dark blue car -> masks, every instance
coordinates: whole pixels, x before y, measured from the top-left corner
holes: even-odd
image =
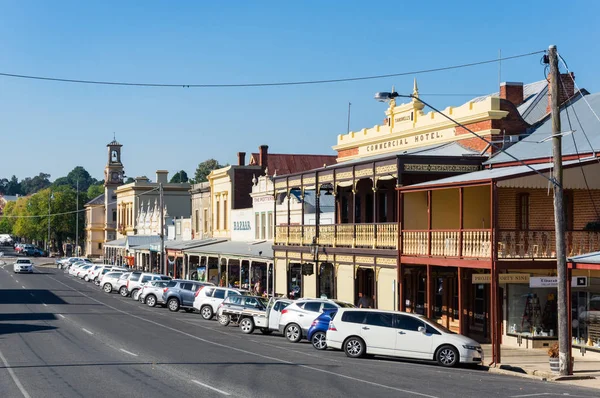
[[[326,310],[318,316],[313,322],[308,330],[307,339],[312,343],[313,347],[319,350],[324,350],[327,348],[326,341],[326,333],[328,329],[331,320],[337,311],[338,310]]]

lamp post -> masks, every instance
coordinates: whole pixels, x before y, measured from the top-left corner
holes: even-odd
[[[54,200],[54,196],[52,192],[50,190],[50,193],[48,203],[48,230],[47,235],[46,250],[49,257],[50,255],[50,225],[51,205],[51,200]]]
[[[319,295],[319,286],[319,281],[318,262],[318,258],[319,246],[317,242],[317,238],[313,237],[312,243],[310,245],[310,249],[313,256],[313,258],[315,269],[314,268],[315,275],[316,285],[316,289],[315,291],[316,295]]]

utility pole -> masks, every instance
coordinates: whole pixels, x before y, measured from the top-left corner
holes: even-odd
[[[53,195],[50,191],[48,202],[48,227],[47,238],[46,249],[48,257],[50,257],[50,222],[51,208],[50,204],[52,199],[53,199]]]
[[[560,113],[559,75],[557,49],[555,45],[550,45],[549,50],[550,78],[552,128],[553,157],[554,193],[554,209],[558,282],[557,293],[558,328],[560,375],[568,375],[570,363],[570,346],[567,313],[567,284],[571,282],[567,280],[566,256],[564,207],[563,195],[562,143]]]
[[[348,110],[347,127],[347,133],[351,132],[350,131],[350,120],[351,108],[351,104],[349,101],[348,106]]]
[[[79,212],[79,181],[77,178],[77,188],[76,207],[77,211],[76,212],[76,221],[75,242],[75,248],[76,256],[79,256],[78,247],[79,249],[78,240],[78,232]]]
[[[164,232],[164,202],[163,187],[162,183],[159,183],[159,187],[160,219],[160,232],[161,246],[160,250],[161,256],[161,263],[160,267],[161,271],[164,275],[168,274],[167,264],[165,256]]]

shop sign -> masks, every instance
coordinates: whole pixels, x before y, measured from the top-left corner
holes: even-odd
[[[558,276],[552,276],[550,277],[530,277],[530,287],[533,288],[554,287],[558,286]],[[587,287],[588,285],[587,276],[576,276],[572,278],[571,283],[571,287]]]
[[[312,263],[303,263],[302,266],[302,275],[310,275],[314,274],[314,268]]]
[[[250,221],[233,221],[234,231],[247,231],[251,230],[251,226]]]
[[[522,283],[526,284],[530,282],[530,276],[527,274],[514,273],[516,274],[499,274],[499,284],[507,284]],[[491,274],[472,274],[472,284],[487,284],[491,283]]]

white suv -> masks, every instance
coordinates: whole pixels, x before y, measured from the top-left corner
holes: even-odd
[[[196,291],[195,298],[193,304],[193,308],[199,311],[202,317],[207,320],[211,320],[216,313],[218,308],[225,299],[227,297],[231,295],[238,295],[248,293],[246,291],[230,288],[225,288],[210,286],[204,286]]]
[[[325,309],[354,308],[355,306],[351,304],[335,300],[325,299],[300,299],[287,306],[281,313],[281,317],[279,323],[279,332],[283,334],[289,341],[295,343],[300,341],[306,335],[312,323]]]
[[[149,281],[156,280],[165,280],[170,281],[172,278],[168,276],[151,273],[142,272],[134,271],[128,277],[126,281],[121,281],[121,285],[117,287],[118,292],[124,297],[131,296],[135,300],[137,300],[137,293],[140,289],[143,284]]]
[[[361,357],[366,354],[392,356],[437,361],[440,365],[448,367],[457,365],[461,362],[468,364],[478,364],[483,362],[483,352],[479,343],[465,336],[454,333],[423,316],[410,313],[370,309],[349,309],[343,308],[338,310],[331,320],[326,336],[327,347],[344,350],[347,356],[354,358]]]

